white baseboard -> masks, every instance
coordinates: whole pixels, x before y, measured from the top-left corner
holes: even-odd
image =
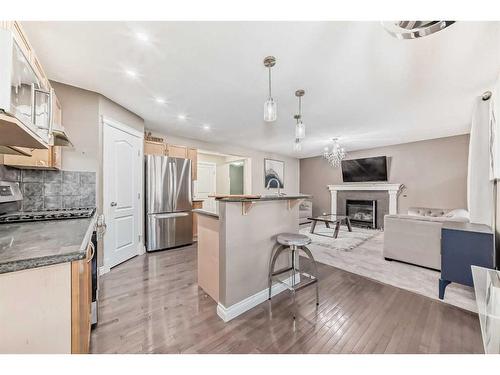
[[[146,253],[146,249],[144,244],[143,243],[139,243],[137,254],[138,255],[142,255]]]
[[[101,276],[109,272],[110,272],[110,267],[106,266],[101,266],[100,268],[99,266],[98,272],[99,276]]]
[[[227,322],[242,314],[247,311],[265,301],[268,300],[269,292],[267,288],[229,307],[225,307],[219,302],[217,308],[217,313],[220,318],[225,322]],[[274,283],[271,289],[271,295],[274,296],[286,290],[286,286],[280,283]],[[285,280],[285,282],[290,285],[291,283],[291,277]],[[300,281],[298,280],[296,275],[296,282]]]

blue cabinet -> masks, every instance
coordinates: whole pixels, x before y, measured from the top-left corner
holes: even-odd
[[[439,298],[443,300],[446,286],[451,282],[454,282],[469,286],[473,286],[471,267],[473,265],[489,268],[495,268],[495,256],[494,237],[492,229],[488,226],[480,224],[461,223],[453,222],[447,222],[443,224],[441,237],[441,277],[439,281]]]

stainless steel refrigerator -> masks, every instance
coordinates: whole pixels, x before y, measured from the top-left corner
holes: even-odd
[[[185,159],[151,155],[145,155],[145,182],[146,248],[148,252],[171,248],[192,243],[193,239],[192,195],[191,188],[191,160]]]

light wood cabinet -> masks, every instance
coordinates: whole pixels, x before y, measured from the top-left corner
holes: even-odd
[[[62,153],[61,146],[49,146],[49,149],[22,149],[31,154],[31,156],[9,155],[4,155],[3,164],[14,167],[21,168],[48,169],[61,169],[62,159]]]
[[[62,107],[56,94],[54,89],[51,89],[51,118],[52,128],[61,128],[62,126]]]
[[[144,154],[147,155],[157,155],[166,156],[167,154],[167,145],[163,142],[158,142],[145,140],[144,143]]]
[[[35,73],[40,81],[41,88],[44,90],[49,90],[50,86],[49,81],[38,59],[34,53],[32,53],[32,55],[31,64]]]
[[[168,144],[161,142],[146,140],[144,142],[144,155],[161,155],[173,157],[178,158],[184,158],[192,160],[192,168],[191,172],[192,176],[192,181],[197,180],[197,149],[184,146]]]
[[[176,157],[190,159],[192,162],[192,181],[197,180],[197,148],[189,148],[184,146],[172,145],[170,143],[167,147],[167,155],[172,157]]]
[[[0,274],[0,333],[0,353],[19,354],[54,354],[89,353],[90,341],[91,318],[92,280],[92,259],[96,255],[90,241],[84,259]]]
[[[193,181],[197,180],[197,149],[193,148],[188,148],[187,151],[187,158],[191,160],[192,162],[192,179]]]
[[[16,21],[12,21],[10,22],[6,22],[6,28],[12,31],[14,38],[21,50],[30,62],[33,54],[33,50],[20,23]]]
[[[187,147],[168,144],[167,147],[167,156],[178,158],[187,158]]]
[[[91,319],[92,286],[91,271],[91,260],[95,253],[92,245],[90,242],[87,252],[87,257],[79,261],[73,261],[71,265],[71,352],[74,354],[85,354],[89,353],[90,343]]]
[[[21,50],[30,63],[32,67],[40,81],[43,90],[47,90],[50,88],[50,84],[47,75],[46,75],[42,66],[23,29],[19,21],[0,21],[0,28],[6,29],[11,31],[14,39]]]
[[[61,146],[49,146],[48,149],[31,149],[25,148],[24,150],[32,156],[9,155],[5,155],[3,163],[5,165],[21,168],[53,169],[61,169],[62,165],[62,150]],[[62,107],[53,89],[50,90],[51,100],[51,122],[52,128],[62,128]]]
[[[3,146],[15,146],[35,148],[47,148],[48,144],[47,139],[38,135],[32,126],[29,126],[14,118],[7,118],[10,116],[1,115],[0,122],[0,144]],[[50,82],[39,60],[22,27],[20,22],[16,21],[0,21],[0,29],[8,30],[12,33],[12,37],[37,77],[40,85],[39,89],[46,92],[53,91],[51,87]],[[51,113],[51,118],[55,117],[56,121],[60,124],[59,128],[62,128],[61,107],[56,97],[53,102],[52,109],[59,108],[55,113]]]

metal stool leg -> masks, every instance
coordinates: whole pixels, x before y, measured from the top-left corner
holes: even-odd
[[[274,271],[274,267],[278,257],[287,247],[283,245],[280,245],[280,246],[274,249],[273,250],[271,254],[271,258],[270,262],[268,278],[269,295],[268,299],[271,300],[272,290],[272,279]]]
[[[295,261],[296,263],[297,250],[298,250],[297,246],[293,245],[289,247],[292,251],[292,287],[296,286],[295,285],[295,280],[296,266]],[[295,320],[297,316],[297,306],[296,295],[295,297],[296,291],[292,289],[292,302],[293,308],[292,306],[293,314],[293,319]]]
[[[315,275],[314,275],[318,280],[319,281],[319,276],[318,271],[317,264],[314,258],[313,257],[311,252],[306,246],[302,246],[301,248],[306,254],[312,263],[313,265]],[[319,305],[319,283],[320,282],[316,282],[316,305]]]

